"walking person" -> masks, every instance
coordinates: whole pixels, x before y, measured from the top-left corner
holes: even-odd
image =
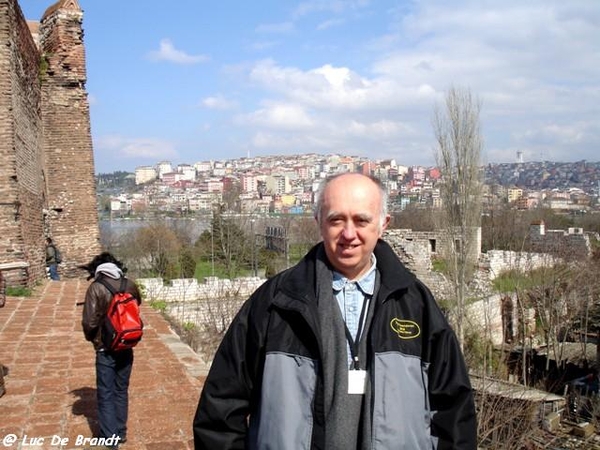
[[[46,254],[45,261],[49,271],[49,275],[51,280],[60,280],[60,277],[58,273],[58,264],[62,262],[61,259],[60,253],[53,241],[49,236],[46,240]]]
[[[89,275],[88,279],[94,279],[86,291],[82,317],[82,325],[85,338],[93,344],[96,354],[96,380],[99,429],[99,438],[116,440],[117,444],[109,448],[116,448],[119,443],[124,443],[127,439],[128,401],[128,391],[131,373],[133,368],[134,354],[132,348],[118,351],[112,351],[103,343],[102,328],[112,296],[111,291],[99,281],[108,282],[117,292],[120,288],[122,279],[126,281],[125,290],[141,303],[141,295],[134,281],[125,277],[126,267],[110,253],[104,252],[94,258],[89,264],[79,267],[88,271]]]
[[[322,239],[297,265],[269,279],[251,295],[231,324],[216,354],[199,400],[193,424],[195,449],[324,449],[333,450],[364,449],[451,449],[476,450],[476,418],[473,394],[463,356],[455,335],[427,287],[405,268],[390,246],[381,239],[390,218],[387,212],[387,195],[379,180],[356,173],[346,173],[326,179],[319,190],[315,212]]]

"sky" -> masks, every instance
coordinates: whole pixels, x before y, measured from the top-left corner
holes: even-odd
[[[600,0],[304,0],[239,0],[158,2],[154,0],[78,0],[84,12],[83,20],[95,172],[130,171],[165,160],[177,164],[246,157],[310,153],[366,156],[374,160],[393,158],[400,165],[435,165],[434,111],[443,109],[448,90],[455,88],[469,93],[479,106],[484,163],[516,162],[519,151],[524,161],[598,161],[600,145]],[[52,1],[18,0],[27,20],[39,20]]]

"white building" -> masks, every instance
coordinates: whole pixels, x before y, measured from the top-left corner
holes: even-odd
[[[172,173],[173,171],[171,162],[166,161],[162,161],[157,164],[157,168],[158,178],[162,180],[164,174],[168,173]]]
[[[245,174],[241,176],[241,180],[242,192],[249,193],[257,192],[258,190],[258,180],[256,176],[249,174]]]
[[[289,177],[285,176],[267,176],[266,179],[266,185],[267,191],[273,194],[283,194],[291,192],[291,187]]]
[[[212,170],[212,162],[208,161],[204,161],[200,162],[197,162],[193,165],[197,173],[209,174]]]
[[[155,180],[157,177],[157,172],[155,168],[150,166],[140,166],[135,169],[135,181],[136,185],[143,184]]]
[[[191,181],[195,181],[196,179],[196,170],[193,165],[185,164],[181,164],[177,166],[177,172],[181,174],[181,179],[184,180]]]
[[[188,206],[189,210],[193,211],[202,210],[212,210],[214,205],[221,203],[221,197],[220,193],[197,193],[192,197],[188,198]]]

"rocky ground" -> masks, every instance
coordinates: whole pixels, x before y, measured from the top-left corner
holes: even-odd
[[[596,432],[586,438],[580,437],[572,434],[573,426],[568,424],[563,423],[558,430],[554,433],[547,432],[540,430],[539,434],[532,442],[532,446],[524,448],[528,450],[540,449],[555,450],[565,450],[569,449],[586,450],[600,450],[600,435]]]
[[[596,432],[587,437],[581,437],[573,434],[573,424],[567,423],[561,423],[558,429],[552,432],[538,429],[528,437],[522,439],[522,443],[517,446],[505,447],[499,447],[496,445],[488,447],[484,446],[477,450],[600,450],[600,435]]]

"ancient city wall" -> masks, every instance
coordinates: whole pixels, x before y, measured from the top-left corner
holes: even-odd
[[[82,12],[76,0],[60,0],[48,9],[41,23],[28,25],[16,0],[0,0],[0,118],[0,265],[9,284],[21,284],[31,286],[45,277],[45,236],[51,236],[62,251],[65,262],[61,267],[61,276],[80,276],[82,272],[74,270],[75,266],[89,261],[100,249],[88,102],[85,87],[85,58],[82,27]],[[14,270],[6,270],[9,266],[19,267]]]
[[[43,79],[42,88],[43,109],[45,173],[48,196],[46,216],[53,239],[62,250],[64,262],[61,266],[61,276],[79,276],[76,266],[86,263],[100,251],[93,154],[90,125],[89,104],[85,88],[86,76],[85,55],[82,24],[84,14],[75,0],[63,0],[49,8],[42,19],[39,32],[42,52],[45,64],[41,74]]]
[[[227,279],[221,279],[214,277],[208,277],[204,283],[200,283],[195,279],[174,279],[169,286],[164,285],[162,278],[142,278],[135,280],[139,285],[143,286],[144,292],[144,298],[149,301],[158,300],[169,302],[180,302],[220,298],[243,297],[244,299],[248,297],[261,285],[266,281],[266,279],[257,277],[242,277],[231,280]]]
[[[5,272],[7,279],[29,284],[45,275],[42,213],[45,197],[42,170],[43,162],[41,148],[42,143],[41,96],[38,74],[39,70],[39,54],[17,2],[9,0],[0,0],[0,37],[2,44],[0,48],[0,65],[3,75],[0,79],[0,172],[0,228],[2,235],[0,242],[0,262],[28,262],[28,268]]]

